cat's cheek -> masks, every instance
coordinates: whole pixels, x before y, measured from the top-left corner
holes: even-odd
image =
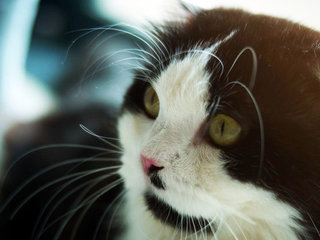
[[[121,145],[125,151],[128,150],[140,148],[147,130],[151,127],[152,123],[150,123],[150,120],[145,116],[141,114],[135,114],[128,112],[124,112],[120,118],[118,122],[119,137]]]
[[[122,146],[123,152],[121,159],[123,164],[120,170],[120,175],[124,178],[126,187],[127,189],[131,189],[135,191],[143,192],[147,189],[147,184],[146,177],[143,171],[142,161],[141,163],[140,155],[143,143],[143,140],[148,128],[150,128],[150,121],[145,116],[134,114],[128,112],[123,114],[119,120],[118,125],[120,141]]]

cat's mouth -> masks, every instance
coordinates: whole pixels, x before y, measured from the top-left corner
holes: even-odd
[[[213,233],[215,228],[213,222],[204,218],[195,217],[188,215],[182,214],[165,202],[161,200],[153,194],[147,190],[144,195],[144,199],[149,211],[151,211],[153,215],[163,223],[170,225],[175,228],[178,228],[187,232],[191,233],[204,232]]]

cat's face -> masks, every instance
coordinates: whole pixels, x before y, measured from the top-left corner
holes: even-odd
[[[282,20],[279,28],[270,33],[279,23],[271,18],[254,16],[238,11],[217,10],[200,14],[189,19],[187,23],[179,24],[158,33],[162,43],[149,52],[154,55],[145,62],[145,70],[139,72],[132,86],[127,93],[119,123],[119,133],[123,149],[121,174],[124,178],[128,192],[128,203],[134,211],[128,211],[128,218],[137,224],[131,234],[149,239],[158,231],[160,239],[179,238],[185,234],[193,234],[190,238],[203,239],[212,234],[219,239],[297,239],[306,232],[299,220],[303,220],[303,212],[290,202],[290,194],[309,195],[313,190],[295,191],[303,187],[303,181],[295,178],[291,181],[290,176],[300,177],[305,174],[312,181],[320,180],[306,167],[300,167],[316,160],[311,153],[302,154],[307,147],[299,144],[305,140],[304,136],[295,137],[302,132],[316,141],[310,130],[319,117],[319,111],[315,113],[315,119],[307,123],[309,127],[297,120],[303,117],[309,106],[300,92],[315,88],[320,89],[319,82],[302,84],[303,78],[317,79],[315,68],[308,70],[302,76],[297,75],[320,51],[311,44],[315,33],[307,29],[302,29],[305,39],[302,45],[300,35],[294,44],[287,41],[297,34],[297,26]],[[309,60],[298,65],[294,60],[297,56]],[[319,97],[310,93],[314,104],[319,105]],[[287,134],[294,129],[296,134]],[[303,149],[294,151],[298,147]]]

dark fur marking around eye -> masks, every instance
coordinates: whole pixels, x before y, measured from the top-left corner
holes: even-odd
[[[150,86],[149,84],[143,81],[136,80],[130,88],[126,94],[124,98],[124,102],[122,106],[121,113],[125,112],[123,111],[125,110],[134,113],[144,112],[144,94],[148,86]]]
[[[149,192],[146,192],[144,196],[146,204],[148,208],[153,214],[157,218],[164,223],[173,226],[174,228],[178,228],[186,231],[195,233],[201,231],[206,232],[210,232],[214,231],[214,227],[212,221],[202,218],[198,218],[190,216],[180,214],[173,208]]]

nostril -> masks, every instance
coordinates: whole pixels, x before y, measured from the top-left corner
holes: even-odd
[[[150,180],[150,181],[156,188],[165,190],[165,185],[164,183],[157,173],[162,169],[165,167],[159,165],[154,159],[148,158],[141,154],[140,156],[143,166],[144,171],[147,177],[148,176]]]
[[[147,171],[148,176],[153,175],[151,174],[156,173],[165,167],[160,167],[153,165],[151,165],[148,170],[148,173]]]
[[[148,158],[141,154],[140,156],[142,161],[143,167],[145,174],[149,176],[151,174],[157,172],[163,168],[163,167],[156,163],[156,161],[154,159]]]

